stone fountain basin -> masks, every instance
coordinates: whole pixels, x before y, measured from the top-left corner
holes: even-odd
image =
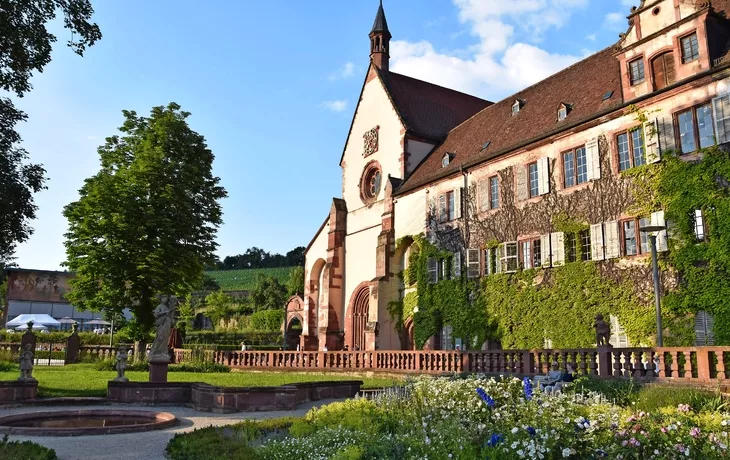
[[[177,425],[179,421],[173,414],[165,412],[125,410],[103,410],[81,410],[33,412],[0,417],[0,434],[35,436],[76,436],[99,435],[140,432],[163,429]]]

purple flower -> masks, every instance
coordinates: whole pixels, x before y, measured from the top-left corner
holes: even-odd
[[[536,435],[536,431],[534,427],[530,426],[529,425],[526,429],[529,435],[534,437]]]
[[[490,397],[482,387],[476,389],[477,394],[478,394],[481,399],[490,409],[494,408],[496,404],[493,398]]]
[[[533,395],[533,389],[531,380],[527,377],[524,377],[523,382],[524,391],[524,395],[526,400],[531,400]]]
[[[692,427],[689,433],[692,437],[697,437],[700,433],[700,429],[696,427]]]
[[[493,433],[487,443],[485,444],[489,447],[494,447],[500,443],[503,440],[503,436],[500,434]]]

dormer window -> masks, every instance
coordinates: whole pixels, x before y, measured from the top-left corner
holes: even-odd
[[[443,168],[447,167],[450,163],[451,158],[451,154],[449,153],[447,153],[443,156],[442,161],[442,168]]]
[[[570,106],[567,104],[561,104],[558,111],[558,122],[565,120],[567,117],[568,112]]]
[[[520,111],[521,107],[521,101],[517,100],[516,99],[512,106],[512,116],[513,116],[517,115]]]

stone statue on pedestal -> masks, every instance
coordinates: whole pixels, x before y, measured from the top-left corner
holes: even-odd
[[[168,344],[171,331],[174,323],[177,304],[177,297],[164,295],[160,297],[160,304],[154,309],[156,331],[156,335],[150,350],[149,361],[169,361]]]
[[[32,375],[33,366],[34,362],[34,353],[31,344],[26,344],[21,352],[19,361],[20,365],[20,370],[21,374],[18,380],[25,382],[35,382],[36,380]]]
[[[117,352],[116,357],[115,369],[117,370],[117,377],[112,380],[119,382],[128,382],[128,377],[127,379],[124,375],[127,366],[126,362],[127,362],[128,355],[124,348],[120,347]]]

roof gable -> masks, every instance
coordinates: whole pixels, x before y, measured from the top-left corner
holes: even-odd
[[[447,135],[449,131],[492,103],[486,100],[457,91],[393,72],[382,73],[378,72],[406,128],[411,134],[435,140],[441,140]]]

